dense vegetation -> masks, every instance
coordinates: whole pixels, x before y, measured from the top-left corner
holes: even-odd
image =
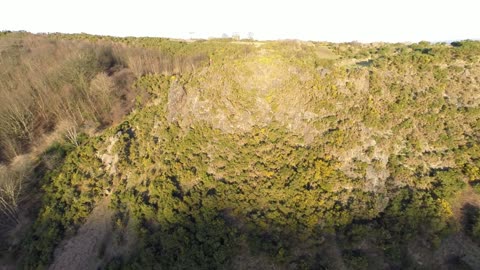
[[[215,40],[189,42],[149,38],[120,38],[83,35],[32,35],[25,33],[4,33],[0,35],[2,78],[0,117],[0,157],[5,164],[0,169],[0,206],[4,205],[2,231],[4,261],[26,269],[61,268],[62,257],[92,230],[101,231],[101,218],[96,211],[104,210],[108,230],[83,258],[96,267],[111,269],[308,269],[474,269],[480,265],[480,94],[480,43],[472,41],[455,42],[451,44],[336,44],[292,41],[270,42]],[[14,187],[16,197],[9,196],[6,187]]]

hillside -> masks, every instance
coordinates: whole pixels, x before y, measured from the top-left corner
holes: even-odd
[[[0,155],[1,263],[7,269],[397,269],[478,269],[480,260],[480,42],[464,41],[451,43],[385,44],[334,43],[290,41],[263,42],[222,39],[187,41],[150,38],[120,38],[83,35],[35,35],[19,32],[5,32],[0,35]]]

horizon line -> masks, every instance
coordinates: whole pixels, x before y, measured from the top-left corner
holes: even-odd
[[[397,44],[395,43],[407,44],[424,42],[435,43],[450,43],[458,41],[480,41],[480,38],[450,38],[439,40],[434,40],[422,39],[398,41],[391,41],[377,40],[373,41],[351,40],[334,41],[315,39],[306,39],[295,37],[289,37],[273,39],[269,38],[254,38],[254,32],[242,32],[232,31],[231,34],[224,33],[217,35],[195,35],[197,32],[187,32],[190,37],[181,36],[145,35],[124,35],[106,34],[80,31],[82,32],[41,31],[17,30],[3,29],[5,30],[0,30],[0,32],[20,33],[22,32],[37,35],[51,35],[55,34],[72,35],[86,35],[102,37],[127,38],[155,38],[190,41],[195,41],[217,39],[249,40],[269,42],[270,41],[287,41],[292,40],[306,42],[344,43],[350,43],[373,44],[378,43]],[[253,36],[249,35],[253,34]]]

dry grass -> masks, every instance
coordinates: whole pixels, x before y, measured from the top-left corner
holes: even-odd
[[[166,75],[194,70],[196,64],[205,60],[201,54],[195,55],[176,56],[158,49],[150,49],[130,47],[123,44],[106,41],[71,40],[57,39],[47,36],[26,34],[12,35],[0,38],[0,162],[8,161],[16,156],[30,151],[31,147],[40,143],[42,137],[56,129],[59,122],[67,122],[81,130],[85,128],[93,129],[102,128],[119,121],[134,107],[135,97],[139,94],[132,86],[135,79],[145,74],[153,73]]]

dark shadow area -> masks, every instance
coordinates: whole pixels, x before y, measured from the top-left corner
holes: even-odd
[[[44,177],[51,171],[50,166],[58,166],[63,160],[66,154],[61,150],[70,151],[56,145],[44,152],[39,160],[31,161],[28,156],[26,161],[22,161],[24,164],[20,166],[17,163],[15,166],[5,167],[10,172],[9,176],[2,174],[0,177],[10,177],[9,181],[15,181],[17,189],[15,191],[15,202],[6,192],[4,182],[1,183],[0,190],[0,194],[2,202],[0,212],[0,266],[4,263],[6,267],[18,268],[18,259],[21,255],[22,241],[28,233],[42,206],[41,202],[43,193],[42,187]],[[7,207],[5,204],[11,204]],[[5,178],[0,180],[5,181]]]
[[[240,214],[241,210],[237,209],[222,199],[222,195],[210,188],[201,192],[206,196],[190,206],[186,212],[173,209],[172,216],[162,214],[161,206],[147,203],[142,208],[148,208],[157,213],[149,217],[145,216],[139,221],[140,231],[137,247],[131,257],[117,256],[109,260],[108,265],[109,269],[139,269],[143,268],[190,269],[402,269],[420,266],[422,262],[432,266],[445,265],[460,266],[465,263],[454,258],[443,264],[439,262],[416,258],[413,252],[417,249],[433,258],[437,248],[434,243],[449,234],[448,230],[438,231],[439,220],[432,220],[428,213],[434,209],[420,210],[416,213],[412,211],[419,200],[413,191],[410,199],[400,198],[403,210],[397,213],[394,200],[378,218],[352,221],[344,225],[327,228],[316,224],[310,228],[293,224],[286,224],[270,216],[283,214],[257,208],[246,215]],[[172,193],[173,200],[192,201],[192,193],[188,192],[181,198]],[[412,242],[419,247],[412,249]],[[402,216],[406,212],[411,216]],[[291,214],[290,219],[295,219]],[[448,220],[442,222],[452,222]]]
[[[357,63],[355,64],[363,67],[368,67],[372,65],[374,61],[371,58],[370,60],[364,61],[355,62]]]
[[[450,270],[472,270],[472,268],[463,260],[463,256],[450,256],[446,261],[446,262],[445,266]]]
[[[464,227],[464,231],[467,232],[468,235],[472,236],[472,233],[474,229],[475,224],[477,223],[480,218],[480,208],[474,205],[467,203],[462,208],[462,226]]]

